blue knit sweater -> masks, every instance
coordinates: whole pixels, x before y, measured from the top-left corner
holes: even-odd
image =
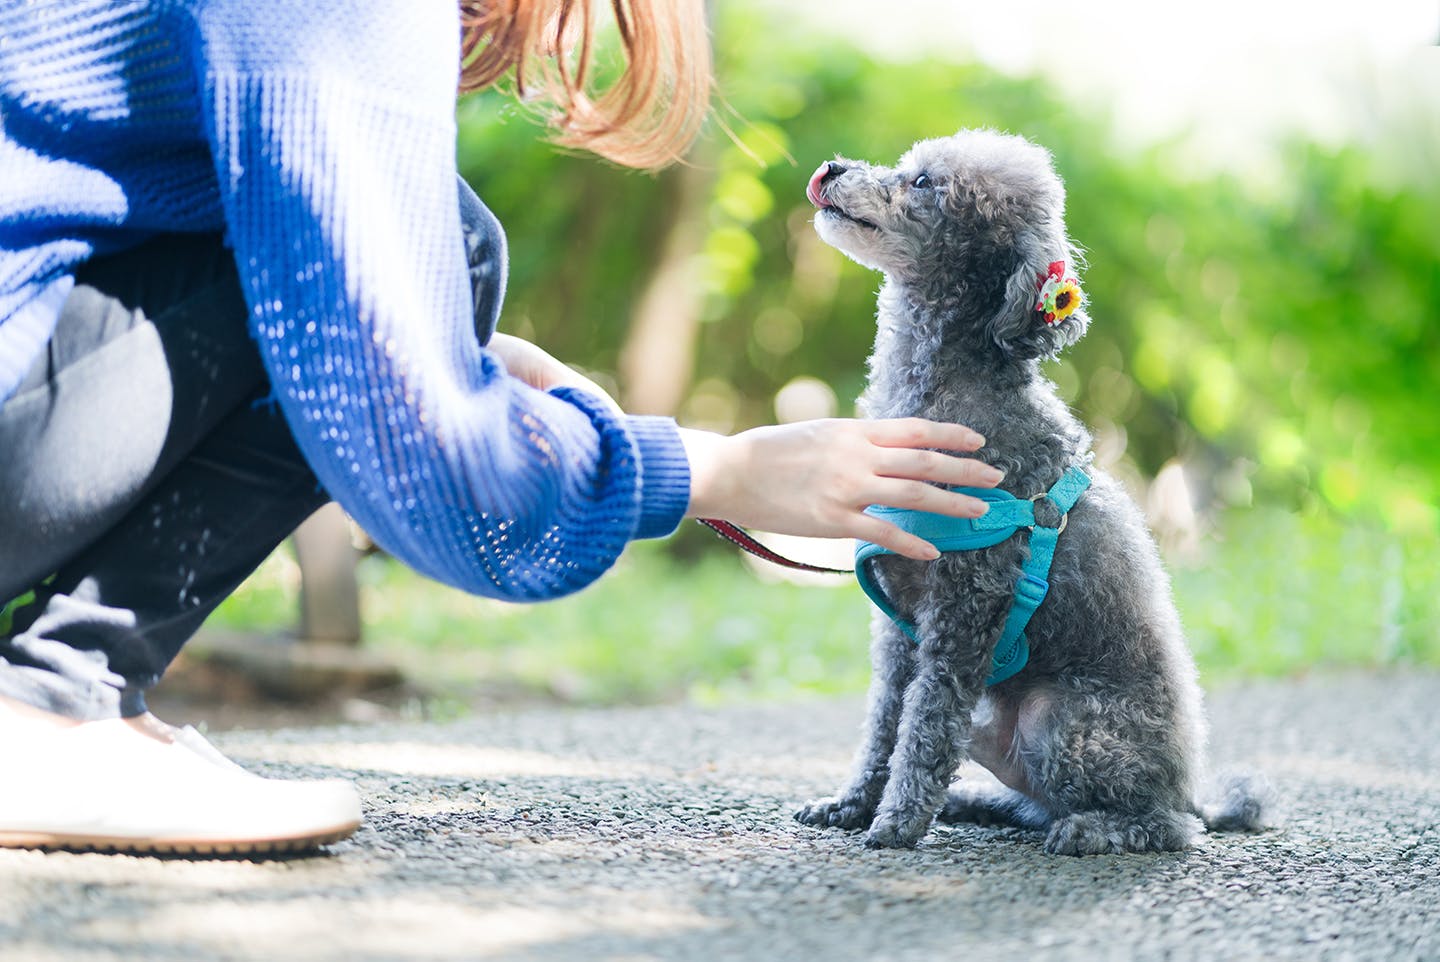
[[[664,535],[677,525],[690,496],[688,463],[672,420],[615,415],[590,395],[567,389],[541,393],[514,379],[476,342],[456,194],[454,105],[459,53],[457,2],[448,0],[0,0],[0,404],[46,345],[76,266],[97,254],[126,248],[158,232],[225,231],[237,263],[254,336],[281,407],[302,450],[326,489],[385,549],[432,577],[472,592],[517,600],[548,598],[584,586],[606,569],[631,539]]]

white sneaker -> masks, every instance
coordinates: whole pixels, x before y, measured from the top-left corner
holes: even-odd
[[[192,728],[175,729],[148,718],[148,735],[121,719],[60,725],[8,711],[0,704],[0,847],[186,854],[262,854],[304,851],[349,837],[361,824],[360,798],[352,785],[341,780],[283,781],[257,777],[229,761]]]

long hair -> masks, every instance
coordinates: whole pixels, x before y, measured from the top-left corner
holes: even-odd
[[[711,81],[711,58],[703,0],[609,0],[622,45],[624,70],[604,91],[587,90],[594,65],[594,0],[460,0],[462,35],[461,93],[487,88],[512,70],[515,93],[523,99],[543,98],[555,107],[550,119],[561,145],[586,149],[622,165],[650,169],[659,168],[679,159],[698,133],[708,108]]]

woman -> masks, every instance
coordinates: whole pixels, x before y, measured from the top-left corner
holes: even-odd
[[[778,532],[869,539],[918,559],[935,549],[862,513],[869,503],[900,504],[973,517],[982,504],[926,483],[994,484],[999,477],[976,461],[918,449],[971,451],[982,441],[963,428],[918,422],[818,421],[725,437],[680,429],[669,419],[626,416],[596,387],[530,344],[491,332],[504,288],[504,234],[454,174],[454,95],[511,75],[520,93],[545,92],[557,105],[559,140],[637,167],[674,160],[701,123],[710,76],[700,1],[612,0],[628,60],[623,77],[596,98],[584,93],[592,40],[589,5],[557,0],[480,0],[456,9],[452,0],[153,0],[0,0],[0,585],[0,600],[34,591],[0,642],[0,844],[158,850],[262,851],[310,846],[347,836],[360,821],[357,795],[343,782],[280,783],[243,773],[192,732],[168,728],[146,712],[143,695],[210,611],[322,502],[334,498],[388,551],[425,574],[475,593],[520,601],[556,597],[598,578],[631,539],[667,536],[685,515],[722,517]]]

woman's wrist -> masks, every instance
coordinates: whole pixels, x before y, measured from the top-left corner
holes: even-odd
[[[737,439],[712,432],[680,427],[679,432],[690,465],[690,498],[686,517],[725,517],[729,509],[729,500],[733,495],[736,467],[734,462]]]

